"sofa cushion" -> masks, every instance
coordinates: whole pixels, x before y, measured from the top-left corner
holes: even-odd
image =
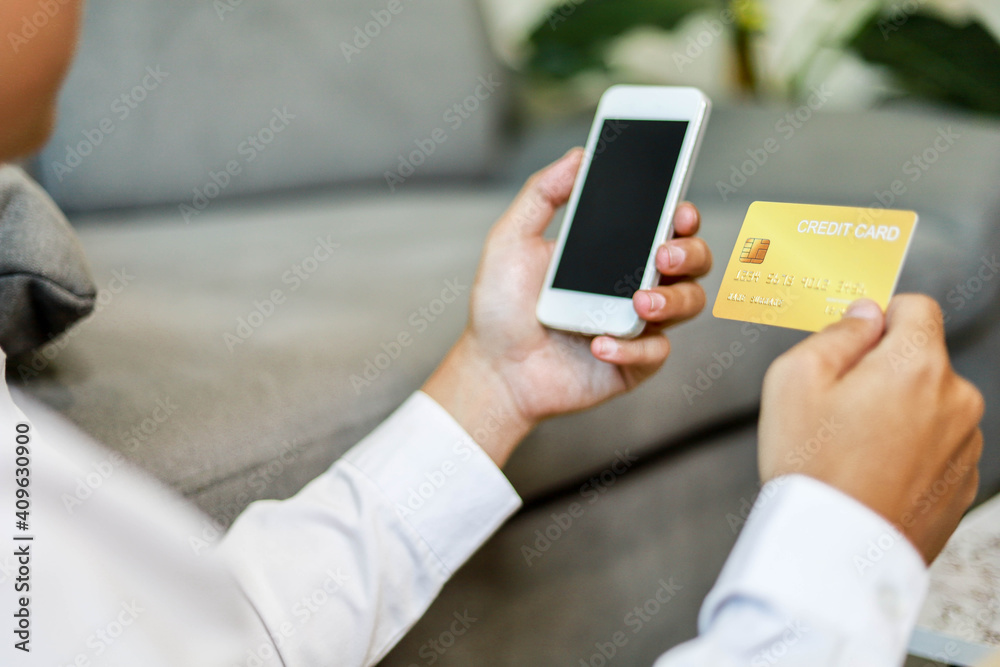
[[[284,187],[367,179],[383,181],[385,172],[398,172],[406,182],[415,177],[475,175],[488,169],[507,98],[507,80],[489,50],[474,0],[441,0],[429,3],[400,0],[265,2],[178,0],[173,2],[92,0],[88,5],[80,50],[61,97],[58,128],[38,163],[41,181],[63,208],[79,210],[164,202],[189,205],[188,220],[199,219],[198,211],[218,197]],[[400,163],[400,156],[417,167],[413,176]]]
[[[253,498],[289,496],[361,438],[424,381],[461,331],[467,312],[466,296],[488,228],[514,195],[513,186],[488,189],[417,188],[392,196],[322,191],[280,197],[219,202],[196,227],[179,225],[173,208],[93,214],[75,219],[101,285],[108,286],[116,272],[128,282],[99,314],[75,330],[53,361],[40,354],[8,369],[33,394],[195,500],[221,523],[227,523]],[[774,358],[805,335],[800,332],[715,319],[708,311],[670,333],[674,351],[664,370],[638,391],[587,412],[559,418],[542,425],[513,456],[506,471],[524,497],[537,497],[603,468],[622,450],[646,454],[724,421],[756,413],[763,373]],[[954,194],[941,190],[935,208],[926,207],[900,287],[928,292],[945,304],[984,267],[982,258],[995,252],[994,193],[982,191],[975,200],[949,203]],[[710,197],[701,169],[692,195],[704,213],[703,235],[718,258],[730,253],[750,199]],[[997,281],[981,282],[968,300],[949,306],[951,340],[966,339],[995,307]],[[962,128],[970,135],[951,165],[973,179],[995,179],[996,170],[978,153],[1000,148],[996,134]],[[788,170],[816,169],[820,180],[829,165],[804,134],[787,148]],[[703,282],[709,296],[718,292],[724,261]],[[439,299],[446,289],[463,296],[447,308]],[[740,122],[739,114],[721,114],[720,127]],[[408,348],[393,345],[405,331],[414,339]],[[818,116],[809,129],[822,133],[826,121]],[[870,116],[855,116],[852,124],[862,128]],[[729,149],[710,140],[705,151]],[[882,154],[887,138],[869,152]]]
[[[101,225],[80,225],[81,236],[93,260],[101,287],[110,285],[116,274],[126,281],[101,312],[75,330],[57,353],[41,353],[8,368],[28,391],[195,500],[224,525],[254,498],[289,496],[368,432],[425,379],[461,331],[467,311],[464,298],[441,310],[440,294],[447,289],[466,295],[488,227],[513,194],[506,190],[492,193],[434,192],[347,202],[326,195],[268,204],[220,206],[204,225],[178,230],[171,213],[104,215]],[[507,471],[519,491],[530,499],[601,468],[621,450],[639,455],[721,421],[756,412],[762,375],[773,358],[804,335],[790,330],[744,326],[704,315],[672,332],[674,352],[664,371],[638,391],[586,413],[550,420],[512,458]],[[741,214],[718,204],[705,205],[705,236],[717,253],[732,245]],[[933,261],[944,249],[957,259],[968,256],[947,237],[924,234],[913,247],[914,260]],[[410,348],[392,347],[402,331],[412,335]],[[718,270],[704,282],[710,295],[719,287]],[[737,342],[745,352],[730,363],[723,361]],[[981,310],[988,300],[969,306]]]
[[[43,190],[18,167],[0,165],[0,347],[9,357],[22,354],[52,340],[94,309],[97,294],[82,247],[66,219]]]

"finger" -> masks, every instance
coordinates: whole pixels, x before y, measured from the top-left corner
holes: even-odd
[[[978,468],[982,456],[984,445],[984,436],[981,428],[977,428],[970,436],[963,451],[964,461],[974,469]]]
[[[695,235],[699,231],[701,218],[699,210],[691,202],[682,202],[678,207],[675,213],[673,224],[675,236],[680,237],[687,237]]]
[[[984,444],[984,437],[981,429],[977,429],[963,453],[966,464],[970,466],[969,477],[970,478],[968,483],[970,487],[966,501],[964,504],[966,509],[971,505],[977,494],[980,480],[979,473],[979,464],[983,450]]]
[[[508,231],[524,236],[541,236],[551,221],[556,211],[568,201],[584,154],[582,149],[574,148],[559,160],[533,175],[527,182],[501,219],[497,226],[499,230]]]
[[[957,486],[952,500],[960,505],[960,514],[966,510],[974,500],[978,490],[979,482],[979,471],[978,466],[982,450],[983,438],[981,430],[977,429],[961,446],[960,450],[949,462],[947,470],[942,476],[945,482]],[[961,475],[959,479],[949,479],[956,471]]]
[[[985,400],[981,392],[975,384],[960,376],[952,374],[952,378],[945,392],[951,404],[950,412],[954,415],[954,424],[966,425],[967,432],[963,435],[969,435],[979,428],[985,413]]]
[[[931,541],[925,543],[919,548],[927,564],[931,564],[945,547],[951,534],[956,530],[962,516],[975,500],[980,482],[979,468],[958,456],[950,461],[946,473],[926,489],[921,496],[936,499],[931,502],[943,502],[946,506],[937,510],[940,515],[947,518],[947,523],[939,527],[931,537]],[[942,480],[950,489],[943,496],[936,488]],[[951,477],[955,468],[965,471],[957,480]]]
[[[887,365],[895,372],[905,372],[913,374],[914,379],[932,380],[951,370],[949,355],[945,341],[943,315],[937,302],[925,295],[915,294],[903,294],[892,298],[886,313],[886,334],[877,348],[874,360]]]
[[[979,491],[980,481],[980,474],[978,468],[974,468],[968,477],[966,494],[964,498],[962,498],[962,505],[966,511],[972,506]]]
[[[655,333],[645,333],[634,339],[628,340],[618,339],[608,336],[598,336],[591,343],[591,351],[597,359],[620,366],[653,367],[658,367],[664,363],[670,352],[670,342],[665,336]]]
[[[869,299],[860,299],[851,304],[840,321],[811,336],[791,349],[786,355],[786,363],[799,368],[806,373],[816,373],[830,381],[840,378],[855,366],[878,342],[883,334],[885,317],[877,303]]]
[[[662,276],[681,276],[700,277],[705,275],[711,270],[713,259],[711,251],[708,245],[702,238],[678,238],[667,242],[658,249],[656,255],[656,268]]]
[[[692,281],[686,281],[667,286],[658,286],[649,290],[637,291],[633,297],[633,304],[638,315],[647,322],[683,321],[697,316],[704,308],[706,304],[706,295],[703,288],[698,284]]]
[[[944,331],[943,315],[940,307],[935,300],[923,294],[902,294],[892,298],[886,313],[886,335],[882,345],[891,350],[898,350],[901,346],[909,344],[922,348],[929,347],[939,353],[946,350]]]

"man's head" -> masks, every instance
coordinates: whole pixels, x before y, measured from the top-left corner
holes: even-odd
[[[53,124],[58,91],[75,49],[80,20],[82,0],[0,0],[0,86],[0,162],[23,156],[40,147],[49,135]]]

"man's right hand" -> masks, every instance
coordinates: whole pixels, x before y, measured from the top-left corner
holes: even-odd
[[[934,300],[917,294],[894,297],[884,317],[876,303],[866,299],[851,305],[843,320],[814,335],[779,357],[765,376],[759,432],[759,464],[763,481],[798,472],[829,484],[868,506],[900,529],[930,564],[938,555],[973,500],[978,486],[978,463],[984,439],[979,428],[985,405],[980,391],[953,370],[945,344],[942,312]]]

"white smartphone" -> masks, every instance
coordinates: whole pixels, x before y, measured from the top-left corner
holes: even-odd
[[[591,335],[606,334],[628,339],[639,335],[645,326],[632,305],[633,293],[656,286],[660,278],[655,266],[655,249],[672,237],[674,212],[685,194],[712,104],[706,95],[694,87],[612,86],[602,97],[536,310],[538,321],[551,328]]]

